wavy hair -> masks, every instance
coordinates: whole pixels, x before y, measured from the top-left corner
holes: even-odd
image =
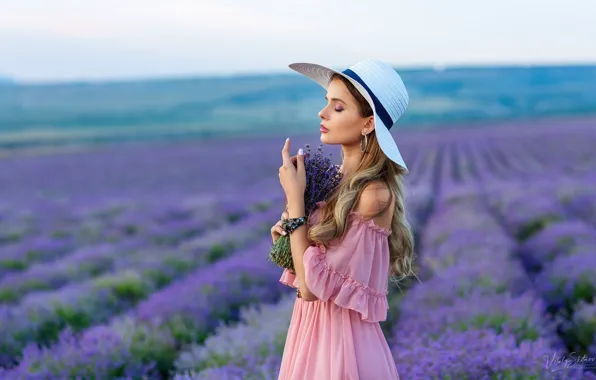
[[[385,213],[395,198],[391,228],[392,232],[388,238],[390,254],[390,281],[398,284],[402,280],[414,274],[413,261],[415,257],[414,246],[414,234],[406,216],[405,202],[404,179],[405,170],[387,158],[380,148],[374,132],[367,135],[367,147],[362,159],[354,173],[342,180],[335,190],[321,207],[319,222],[309,229],[308,237],[311,242],[328,247],[332,240],[343,237],[348,227],[350,213],[355,207],[366,185],[372,182],[382,183],[386,185],[391,194],[390,200],[384,208],[370,219],[379,216]],[[361,116],[368,117],[373,115],[373,111],[367,101],[347,79],[334,73],[330,80],[339,79],[345,84],[358,103]]]

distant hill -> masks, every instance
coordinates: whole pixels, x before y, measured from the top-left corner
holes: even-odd
[[[282,135],[304,133],[318,133],[320,120],[317,113],[326,105],[325,90],[313,81],[291,71],[286,75],[265,75],[142,80],[138,81],[57,83],[51,84],[19,84],[0,86],[0,148],[16,149],[21,146],[73,143],[185,139],[240,135]],[[499,67],[398,70],[407,86],[410,96],[409,108],[391,132],[406,128],[437,128],[456,127],[464,123],[569,115],[596,114],[596,66],[538,66],[534,67]],[[11,83],[8,77],[4,83]]]

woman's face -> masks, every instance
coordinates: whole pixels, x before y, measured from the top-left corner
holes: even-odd
[[[334,79],[328,87],[326,96],[327,104],[319,113],[321,120],[321,124],[329,131],[325,132],[321,132],[321,141],[326,144],[344,144],[348,145],[360,140],[360,137],[366,126],[370,130],[370,126],[374,123],[366,123],[370,117],[365,118],[361,117],[356,100],[342,81],[338,79]]]

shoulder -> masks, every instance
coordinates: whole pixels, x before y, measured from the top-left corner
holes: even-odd
[[[387,203],[391,202],[391,194],[387,185],[380,181],[373,181],[365,186],[365,187],[361,194],[355,210],[357,212],[366,218],[370,218],[376,215],[386,207]],[[391,206],[386,213],[392,215]]]

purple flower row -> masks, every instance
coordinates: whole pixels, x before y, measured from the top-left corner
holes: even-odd
[[[540,298],[528,288],[530,284],[519,262],[513,258],[513,243],[499,224],[491,216],[482,202],[481,194],[463,189],[450,189],[429,221],[423,234],[423,263],[431,268],[429,281],[416,285],[408,291],[399,308],[400,317],[391,340],[395,359],[401,376],[405,378],[492,378],[497,375],[506,378],[583,378],[582,371],[578,369],[550,372],[543,362],[543,356],[562,351],[562,345],[555,333],[554,325],[543,317],[545,306]]]
[[[58,288],[70,283],[87,280],[108,271],[113,267],[116,260],[131,251],[141,248],[145,244],[137,240],[130,240],[121,243],[111,244],[106,243],[99,245],[82,247],[61,259],[31,265],[28,269],[22,272],[15,272],[7,274],[0,279],[0,303],[14,303],[29,292],[37,290],[50,290]]]
[[[137,377],[149,366],[163,376],[173,369],[173,363],[180,349],[186,345],[203,341],[218,324],[220,319],[233,320],[238,318],[239,308],[252,303],[276,301],[286,288],[278,282],[279,270],[264,259],[270,246],[270,237],[260,243],[239,254],[198,270],[192,274],[153,294],[126,315],[113,319],[108,326],[97,326],[84,331],[81,338],[76,340],[62,339],[50,348],[39,349],[34,345],[29,345],[19,366],[7,375],[14,376],[37,373],[68,377],[72,374],[90,374],[98,368],[106,368],[102,374],[103,378],[134,372]],[[102,341],[107,339],[118,344],[97,354]],[[126,352],[127,361],[113,364],[112,359],[117,352]],[[74,359],[67,354],[76,349],[79,353]],[[94,361],[84,360],[95,352]]]
[[[519,251],[521,260],[532,276],[535,289],[543,298],[550,312],[555,314],[566,345],[572,351],[593,353],[596,342],[595,326],[596,315],[590,302],[596,298],[596,228],[586,223],[589,218],[573,219],[568,217],[564,220],[552,222],[542,226],[537,226],[532,235],[522,242]],[[566,182],[539,186],[544,198],[551,200],[553,204],[572,203],[578,195],[572,183]],[[536,195],[533,191],[517,194],[518,202],[530,202]],[[575,181],[575,187],[582,189],[580,181]],[[575,312],[581,312],[582,318],[575,318]],[[508,214],[502,217],[507,219],[512,217]],[[567,208],[573,214],[573,208]],[[511,233],[516,234],[515,230]]]
[[[22,241],[15,242],[10,244],[0,245],[0,277],[12,272],[19,272],[27,269],[30,263],[38,261],[46,261],[58,258],[63,255],[76,249],[77,243],[75,239],[71,237],[64,237],[56,238],[41,235],[29,237]]]
[[[165,253],[161,250],[138,251],[138,255],[130,254],[117,261],[121,267],[115,267],[113,273],[109,273],[82,283],[69,285],[53,292],[37,292],[28,294],[18,307],[0,307],[0,340],[3,363],[13,363],[23,346],[30,342],[48,343],[56,339],[59,331],[68,326],[78,331],[94,324],[103,322],[116,315],[129,309],[138,302],[175,279],[191,271],[198,266],[204,266],[228,256],[230,251],[253,244],[266,232],[279,216],[279,211],[272,209],[268,212],[256,214],[239,222],[208,234],[174,250]]]
[[[146,267],[142,261],[147,257],[147,262],[155,261],[155,255],[152,251],[159,252],[163,251],[162,244],[167,241],[170,246],[182,241],[205,241],[204,233],[193,240],[191,235],[203,230],[202,221],[195,219],[189,219],[171,220],[174,216],[185,217],[191,210],[187,207],[169,208],[169,214],[161,213],[160,218],[164,219],[168,215],[170,219],[168,226],[161,226],[146,237],[135,236],[134,238],[122,240],[118,243],[111,244],[105,243],[92,246],[84,246],[59,260],[34,264],[27,271],[8,274],[0,279],[0,303],[7,302],[14,302],[30,291],[35,290],[48,290],[58,288],[68,283],[86,280],[108,271],[128,269],[131,265]],[[213,220],[209,222],[211,228],[219,228],[216,233],[221,236],[225,236],[231,228],[238,228],[225,221],[217,223]],[[141,218],[139,218],[139,230],[150,226],[141,227]],[[242,209],[236,208],[236,216]],[[260,207],[257,203],[251,207]],[[140,255],[140,260],[133,258]],[[247,211],[247,206],[242,206]]]
[[[188,197],[184,199],[162,199],[156,205],[154,200],[145,204],[131,199],[127,201],[103,203],[85,208],[80,206],[71,211],[70,204],[49,207],[47,203],[40,204],[33,214],[33,221],[29,222],[31,232],[29,236],[11,240],[0,238],[0,274],[24,270],[33,262],[53,260],[82,246],[108,242],[112,243],[134,238],[152,245],[173,245],[191,236],[196,235],[209,228],[218,228],[256,211],[264,211],[272,201],[263,191],[264,185],[271,186],[270,181],[264,181],[248,189],[239,197],[225,194],[219,198],[201,197]],[[4,224],[19,225],[16,213],[6,214]],[[48,220],[44,213],[49,209],[55,211],[54,217]],[[272,200],[281,203],[282,193]],[[41,221],[37,218],[46,218]]]
[[[200,378],[212,374],[233,373],[241,369],[248,375],[256,368],[275,357],[280,361],[282,356],[286,337],[296,297],[291,293],[275,304],[263,304],[242,311],[239,323],[231,326],[220,326],[202,345],[194,345],[180,354],[176,362],[176,371],[179,376],[190,373],[201,374]],[[219,367],[226,367],[221,371],[215,370]],[[275,368],[276,374],[280,368]]]
[[[581,220],[568,219],[560,222],[554,222],[546,226],[536,233],[522,244],[520,248],[520,255],[526,266],[531,272],[539,272],[546,266],[551,264],[554,260],[562,255],[569,255],[577,253],[586,253],[593,252],[596,245],[596,230]]]
[[[591,355],[592,361],[596,359],[596,309],[593,304],[596,299],[596,274],[595,270],[596,230],[593,226],[586,224],[587,218],[579,219],[572,218],[559,222],[554,222],[540,229],[521,246],[520,255],[526,266],[533,274],[535,287],[544,299],[559,325],[563,340],[569,352]],[[543,187],[545,193],[552,194],[553,198],[559,198],[561,203],[572,202],[576,196],[586,190],[581,181],[563,181]],[[567,208],[572,215],[577,216],[572,208]]]
[[[535,282],[537,288],[551,307],[558,309],[565,307],[571,307],[581,300],[589,301],[596,297],[596,244],[590,248],[579,252],[572,252],[568,255],[559,256],[547,265],[542,272],[537,275]]]

